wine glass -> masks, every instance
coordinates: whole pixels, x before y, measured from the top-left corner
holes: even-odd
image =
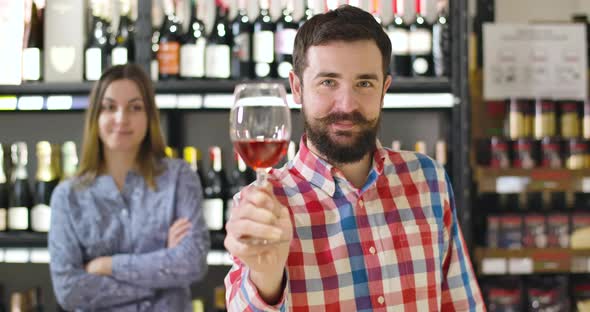
[[[267,179],[267,170],[278,163],[285,154],[289,143],[291,132],[291,123],[290,110],[286,101],[286,94],[284,86],[278,83],[248,83],[237,85],[234,92],[234,103],[230,113],[230,136],[235,149],[243,159],[245,163],[256,171],[256,178],[255,185],[260,187],[264,185]],[[251,244],[260,244],[277,243],[245,237],[241,241]]]

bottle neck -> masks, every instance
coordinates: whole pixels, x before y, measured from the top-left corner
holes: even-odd
[[[270,0],[260,0],[259,3],[259,4],[261,15],[264,11],[264,15],[268,15],[269,10],[270,6]]]
[[[2,145],[0,143],[0,184],[2,184],[6,183],[6,175],[4,171],[4,150]]]
[[[211,169],[216,172],[220,172],[222,170],[222,166],[221,149],[218,147],[211,147],[209,151],[211,164]]]
[[[416,0],[415,3],[416,11],[416,15],[419,16],[424,17],[426,14],[426,5],[425,0]]]
[[[404,1],[402,0],[392,0],[392,9],[394,17],[401,16],[402,16],[405,14]]]

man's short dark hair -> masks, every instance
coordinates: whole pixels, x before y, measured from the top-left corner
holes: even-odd
[[[301,78],[307,62],[306,58],[308,49],[312,46],[316,46],[326,44],[335,41],[345,41],[349,42],[361,40],[373,40],[376,44],[381,52],[384,77],[387,75],[391,57],[392,49],[390,40],[380,24],[375,19],[371,14],[359,8],[348,5],[343,5],[335,9],[323,14],[316,15],[305,23],[298,31],[295,39],[293,57],[294,67],[294,71],[297,76]]]

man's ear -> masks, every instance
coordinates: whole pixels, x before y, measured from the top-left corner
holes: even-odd
[[[392,82],[392,76],[388,74],[388,75],[385,76],[385,79],[383,87],[382,94],[381,107],[383,107],[384,103],[384,97],[388,90]]]
[[[290,71],[289,76],[289,80],[292,96],[293,94],[293,99],[296,104],[301,104],[302,102],[302,94],[301,81],[297,75],[292,71]]]

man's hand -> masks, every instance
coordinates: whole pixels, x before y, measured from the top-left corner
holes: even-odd
[[[106,257],[99,257],[93,260],[86,264],[85,271],[86,269],[87,273],[98,275],[107,276],[111,276],[112,274],[112,257],[108,256]]]
[[[270,304],[278,301],[283,289],[282,284],[285,267],[293,234],[293,228],[288,209],[280,204],[272,192],[272,186],[268,182],[264,187],[248,186],[242,190],[240,201],[232,210],[231,217],[226,226],[227,233],[224,244],[227,250],[247,266],[250,270],[250,278],[257,287],[262,298]],[[245,238],[279,243],[263,245],[248,244]]]
[[[179,218],[181,219],[176,220],[170,228],[168,234],[168,238],[167,247],[172,248],[176,247],[183,239],[188,233],[192,225],[188,219],[184,218]]]

